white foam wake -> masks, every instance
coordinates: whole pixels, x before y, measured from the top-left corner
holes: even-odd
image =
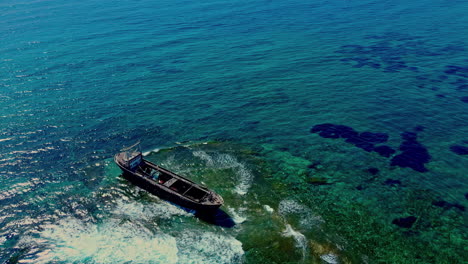
[[[166,202],[145,204],[136,202],[126,202],[122,200],[118,200],[116,206],[112,212],[114,215],[121,216],[125,216],[128,218],[136,220],[150,220],[155,217],[164,219],[168,219],[175,216],[192,216],[189,213],[171,204]]]
[[[297,201],[289,199],[285,199],[287,200],[282,200],[279,204],[278,212],[284,217],[288,215],[295,215],[300,217],[300,222],[301,226],[306,227],[316,227],[325,222],[321,216],[317,215],[308,207],[297,202]]]
[[[320,256],[320,258],[328,264],[338,264],[340,263],[339,260],[338,256],[334,255],[336,254],[328,253],[330,254],[325,254]]]
[[[85,223],[77,219],[71,218],[60,220],[58,224],[47,227],[40,235],[40,239],[25,238],[22,243],[26,244],[36,244],[35,246],[43,249],[39,252],[31,256],[31,259],[20,261],[23,263],[53,263],[57,262],[74,263],[163,263],[174,264],[178,262],[178,250],[175,238],[163,233],[154,233],[142,226],[135,225],[128,222],[122,224],[117,220],[112,220],[99,224]]]
[[[214,162],[211,156],[209,155],[204,151],[194,151],[192,152],[193,156],[200,158],[200,159],[205,161],[207,166],[214,166]]]
[[[235,264],[242,263],[244,252],[242,248],[242,243],[234,238],[234,237],[216,233],[208,232],[203,233],[197,232],[186,232],[181,235],[177,242],[178,247],[180,251],[178,255],[179,259],[178,263],[185,264],[211,264],[215,263],[230,264]]]
[[[44,226],[44,231],[38,233],[39,236],[24,236],[17,246],[25,248],[34,248],[29,253],[27,258],[20,260],[20,263],[36,263],[40,264],[51,263],[121,264],[125,263],[140,264],[162,263],[167,264],[183,264],[242,263],[244,253],[241,242],[228,235],[211,232],[196,231],[192,230],[179,232],[173,230],[170,235],[159,231],[149,230],[145,225],[117,219],[109,219],[99,224],[86,222],[73,218],[66,218],[53,225]]]
[[[247,219],[247,217],[242,216],[240,212],[236,212],[234,208],[228,207],[227,208],[227,209],[229,213],[232,217],[233,221],[237,224],[240,224],[246,221]],[[245,210],[245,208],[240,208],[239,211],[241,211],[241,212]]]
[[[239,180],[237,185],[236,186],[235,190],[238,194],[243,195],[245,195],[248,191],[251,185],[253,177],[249,170],[246,169],[244,165],[239,163],[237,173],[239,176]]]
[[[52,225],[42,226],[42,231],[33,236],[24,236],[18,246],[22,248],[31,248],[27,258],[21,260],[21,263],[97,263],[102,264],[113,263],[117,264],[124,263],[162,263],[166,264],[187,263],[240,263],[244,253],[241,243],[233,237],[225,234],[182,229],[182,233],[173,227],[158,228],[147,224],[157,219],[172,219],[176,217],[193,216],[183,210],[166,202],[147,204],[118,200],[109,213],[113,216],[98,223],[85,221],[70,217],[61,220]]]
[[[227,154],[219,154],[214,157],[203,151],[194,151],[193,155],[205,161],[207,166],[212,167],[219,169],[225,169],[230,168],[234,170],[237,176],[236,181],[236,186],[234,190],[237,194],[242,195],[246,194],[250,188],[253,180],[253,175],[246,167],[243,163],[239,162],[236,158],[231,155]]]
[[[274,212],[274,209],[268,205],[264,204],[266,205],[263,205],[264,208],[267,212],[272,213]]]
[[[301,233],[295,230],[288,224],[286,224],[286,228],[283,232],[283,235],[287,237],[293,237],[293,238],[295,241],[296,247],[300,248],[302,250],[303,260],[305,259],[307,252],[307,240],[305,236]]]

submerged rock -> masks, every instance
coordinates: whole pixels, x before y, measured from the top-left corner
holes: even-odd
[[[468,67],[458,66],[452,65],[448,65],[447,67],[446,65],[446,69],[444,72],[447,74],[456,75],[462,77],[468,77]]]
[[[457,203],[452,203],[452,207],[456,208],[462,211],[465,211],[465,206],[462,205]]]
[[[310,177],[310,179],[309,177],[307,181],[309,184],[318,185],[327,185],[332,183],[328,182],[328,179],[323,177]]]
[[[416,221],[418,219],[414,216],[408,216],[410,217],[401,218],[397,218],[392,221],[392,224],[394,224],[400,227],[405,228],[411,228]]]
[[[460,84],[462,85],[458,85],[456,89],[458,90],[456,91],[463,91],[468,90],[468,84]],[[461,98],[463,102],[468,102],[464,100],[464,98],[468,98],[466,96]]]
[[[326,138],[338,138],[342,137],[345,138],[353,134],[358,134],[352,128],[347,126],[341,125],[337,125],[328,123],[324,123],[324,124],[315,125],[315,126],[311,128],[310,133],[315,133],[319,132],[319,136]]]
[[[403,152],[398,155],[392,158],[391,162],[391,166],[407,167],[419,172],[428,172],[427,168],[425,168],[424,164],[429,162],[431,158],[426,148],[421,144],[417,140],[417,134],[413,132],[405,132],[400,135],[404,140],[399,148]]]
[[[362,140],[373,143],[382,143],[387,142],[389,137],[388,134],[384,133],[376,133],[365,131],[367,132],[363,132],[359,135]]]
[[[425,168],[424,163],[427,163],[428,159],[425,157],[427,156],[425,153],[417,151],[407,151],[394,157],[391,162],[391,166],[407,167],[419,172],[427,172],[428,170],[429,169]]]
[[[323,123],[325,124],[321,124],[315,125],[315,126],[311,128],[310,132],[312,133],[316,133],[318,132],[327,130],[332,128],[336,125],[328,123]]]
[[[377,152],[379,155],[385,157],[389,157],[395,153],[396,151],[392,148],[388,146],[384,145],[373,148],[373,151]]]
[[[419,68],[408,61],[403,60],[410,54],[418,57],[425,56],[438,56],[444,54],[451,54],[462,51],[458,45],[451,45],[441,48],[436,48],[420,40],[416,40],[407,36],[403,38],[399,37],[395,38],[394,34],[384,34],[384,35],[368,37],[379,41],[364,42],[369,45],[344,45],[334,52],[340,53],[342,57],[340,61],[355,68],[368,67],[391,73],[405,71],[419,72]],[[446,73],[461,76],[465,76],[467,72],[465,67],[458,66],[447,66]],[[444,74],[442,78],[446,76]]]
[[[439,207],[441,207],[446,208],[450,206],[450,203],[442,200],[438,201],[434,201],[433,200],[432,205]]]
[[[396,153],[394,149],[386,145],[376,146],[373,144],[377,144],[387,142],[389,137],[387,133],[378,133],[366,131],[361,133],[359,133],[352,128],[347,126],[328,123],[318,124],[311,128],[310,133],[319,133],[319,136],[326,138],[344,138],[347,143],[350,143],[368,152],[375,151],[381,156],[385,157],[389,157]],[[431,158],[426,148],[417,141],[417,133],[415,132],[406,131],[401,134],[403,141],[398,149],[402,152],[391,159],[391,166],[396,166],[412,168],[414,171],[424,172],[428,171],[424,164],[429,162]],[[413,129],[416,131],[420,131],[424,130],[424,126],[418,126]],[[462,148],[457,148],[455,149],[459,150]],[[468,152],[468,147],[466,151]]]
[[[468,155],[468,147],[463,146],[459,145],[452,145],[450,148],[451,151],[459,155]]]
[[[374,144],[383,143],[387,141],[389,137],[387,133],[378,133],[366,131],[361,133],[359,133],[352,128],[344,125],[337,125],[329,123],[322,124],[318,124],[311,128],[310,133],[318,133],[320,137],[327,138],[344,138],[347,143],[350,143],[368,152],[374,151]],[[382,156],[387,156],[391,155],[392,151],[390,147],[382,147],[378,149]]]
[[[367,170],[370,174],[375,175],[378,173],[379,173],[379,169],[377,168],[372,167]]]
[[[372,143],[366,142],[359,142],[361,143],[356,143],[355,146],[364,150],[368,152],[370,152],[374,150],[374,145]]]
[[[312,169],[320,169],[322,167],[321,162],[317,161],[316,161],[312,163],[308,165],[307,164],[307,168]]]
[[[448,210],[449,209],[454,208],[458,209],[462,211],[465,211],[465,207],[463,205],[456,203],[452,203],[442,200],[437,200],[439,201],[434,201],[433,200],[432,205],[443,208]]]
[[[407,141],[416,141],[417,138],[417,134],[414,132],[408,132],[406,131],[402,133],[401,134],[402,139],[403,139]]]
[[[401,185],[401,181],[398,180],[388,179],[384,181],[384,185],[394,186],[397,185]]]

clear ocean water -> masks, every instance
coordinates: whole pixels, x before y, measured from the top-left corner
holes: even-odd
[[[386,1],[212,0],[200,1],[100,0],[64,1],[54,0],[2,0],[0,10],[0,263],[467,263],[468,158],[468,2],[457,0]],[[147,158],[209,186],[225,198],[224,212],[233,225],[207,221],[135,187],[122,178],[112,158],[116,152],[140,139]]]

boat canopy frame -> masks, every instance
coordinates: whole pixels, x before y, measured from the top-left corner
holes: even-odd
[[[143,159],[141,149],[140,141],[139,141],[134,144],[128,147],[121,149],[121,151],[123,154],[123,160],[125,163],[125,165],[133,171],[135,171],[143,161]]]

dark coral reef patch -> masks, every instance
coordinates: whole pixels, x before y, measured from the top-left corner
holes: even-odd
[[[453,208],[460,209],[458,210],[465,211],[465,207],[463,205],[456,203],[452,203],[442,200],[432,201],[432,205],[443,208],[447,210]]]
[[[318,124],[311,128],[310,133],[318,133],[320,137],[327,138],[343,138],[347,143],[351,143],[357,147],[369,152],[374,151],[376,147],[373,145],[383,143],[387,141],[389,137],[386,133],[365,132],[359,133],[349,126],[332,124],[330,123],[326,123],[322,124]],[[376,152],[383,156],[389,157],[395,151],[387,146],[380,146]]]
[[[420,75],[415,77],[416,81],[415,85],[420,88],[427,90],[438,91],[440,87],[451,87],[449,94],[454,93],[465,93],[468,89],[468,66],[452,65],[448,65],[442,70],[443,72],[438,76],[433,76],[426,74]],[[455,95],[455,98],[459,98],[463,102],[468,103],[468,98],[465,94]],[[448,98],[447,93],[440,93],[440,92],[434,95],[440,98]]]
[[[378,174],[380,170],[377,168],[372,167],[367,170],[370,174],[374,175]]]
[[[418,219],[414,216],[408,216],[410,217],[401,218],[397,218],[392,221],[392,224],[394,224],[400,227],[405,228],[411,228],[416,221]]]
[[[369,152],[373,151],[384,157],[390,157],[397,152],[389,146],[383,145],[376,146],[375,144],[380,144],[388,141],[389,137],[386,133],[364,132],[360,133],[348,126],[326,123],[313,126],[310,131],[312,133],[317,133],[324,138],[331,138],[336,139],[341,138],[345,139],[345,142],[350,143],[357,147]],[[424,172],[428,171],[424,164],[428,163],[430,161],[431,157],[426,148],[422,144],[417,141],[417,133],[405,131],[401,135],[403,141],[398,149],[402,152],[391,159],[391,166],[397,166],[409,168],[419,172]],[[416,126],[414,131],[421,131],[425,128],[421,126]]]
[[[400,180],[388,179],[384,181],[384,185],[392,186],[396,186],[401,185],[401,181]]]
[[[453,87],[454,92],[468,91],[468,68],[467,64],[447,65],[439,70],[435,75],[427,74],[415,65],[411,65],[415,62],[407,60],[407,58],[416,56],[421,58],[426,57],[452,55],[466,51],[465,44],[461,43],[451,44],[444,47],[436,47],[426,42],[421,37],[389,32],[381,35],[369,35],[359,44],[344,45],[335,51],[340,56],[339,61],[354,68],[360,68],[367,67],[389,73],[408,71],[417,72],[415,78],[415,86],[428,91],[438,91],[442,87]],[[439,92],[433,95],[442,98],[446,98],[447,94]],[[463,94],[460,100],[468,104],[468,98]]]
[[[450,148],[451,151],[456,154],[461,155],[468,155],[468,147],[459,145],[452,145]]]
[[[458,66],[452,65],[448,65],[447,67],[446,65],[446,70],[444,71],[446,74],[460,76],[458,77],[463,77],[468,78],[468,67]]]
[[[394,154],[396,151],[390,147],[385,145],[384,145],[373,148],[375,149],[373,150],[378,153],[380,156],[387,157],[387,158]]]
[[[400,144],[399,150],[402,151],[401,153],[392,158],[391,163],[392,166],[397,166],[411,168],[416,171],[420,172],[424,172],[428,171],[424,164],[430,161],[431,157],[426,148],[421,144],[417,140],[417,134],[413,132],[404,132],[400,135],[404,141]]]
[[[391,73],[403,71],[409,71],[418,72],[419,68],[408,63],[405,59],[410,56],[427,57],[459,53],[463,51],[465,47],[458,45],[449,45],[445,47],[440,47],[434,48],[434,46],[427,43],[420,37],[391,32],[383,35],[371,35],[367,36],[365,41],[366,45],[358,45],[354,44],[341,46],[336,52],[341,54],[345,57],[340,59],[343,63],[348,64],[355,68],[368,67]],[[459,66],[448,66],[444,73],[462,76],[468,74],[468,68]]]

